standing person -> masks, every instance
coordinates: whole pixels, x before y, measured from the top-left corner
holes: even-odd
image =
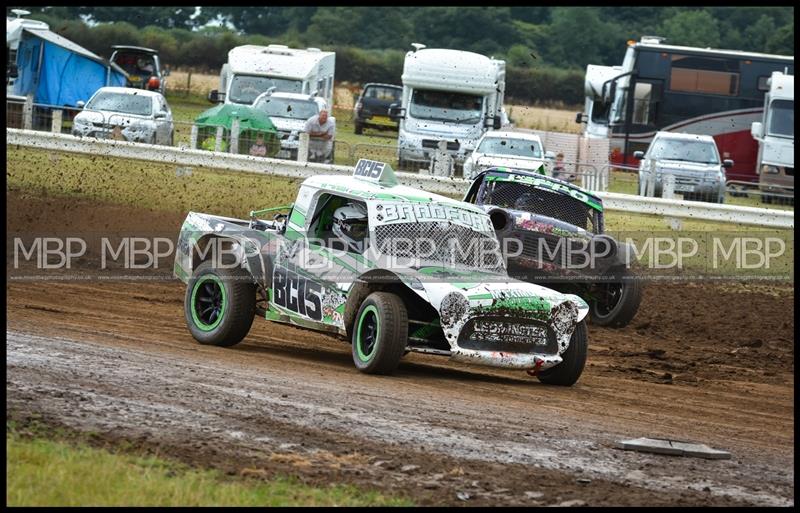
[[[310,139],[309,144],[309,161],[316,162],[332,163],[333,151],[333,143],[335,135],[335,119],[329,116],[327,110],[321,110],[318,114],[313,116],[306,121],[304,129],[309,135]]]

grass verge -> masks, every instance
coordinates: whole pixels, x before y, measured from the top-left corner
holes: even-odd
[[[6,447],[7,453],[7,506],[341,506],[412,505],[407,499],[388,497],[373,491],[363,491],[351,486],[337,485],[322,488],[304,485],[289,477],[278,477],[265,481],[254,478],[228,477],[215,470],[197,469],[166,459],[124,451],[94,448],[74,437],[69,441],[58,435],[19,430],[13,423],[7,423]]]

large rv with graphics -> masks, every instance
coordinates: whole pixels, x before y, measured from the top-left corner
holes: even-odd
[[[750,132],[751,124],[762,119],[764,96],[769,89],[768,82],[772,73],[778,71],[793,75],[793,56],[668,45],[661,38],[644,36],[639,42],[630,41],[621,67],[588,66],[586,78],[586,111],[578,115],[578,121],[586,123],[584,134],[588,137],[611,137],[611,163],[632,166],[638,165],[633,156],[634,151],[645,151],[657,131],[666,131],[713,136],[723,159],[732,159],[735,166],[727,171],[727,179],[757,182],[759,177],[755,174],[758,146]]]

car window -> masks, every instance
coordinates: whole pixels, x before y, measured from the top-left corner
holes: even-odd
[[[533,158],[541,158],[542,154],[538,141],[523,139],[499,137],[486,137],[480,144],[477,151],[482,154],[503,155]]]
[[[367,208],[364,202],[355,200],[332,194],[322,194],[317,201],[308,231],[310,243],[324,246],[339,251],[346,251],[362,253],[367,249],[369,236],[368,223],[366,214]],[[337,221],[334,216],[339,210],[347,214],[345,223],[339,223],[338,228],[333,226]],[[363,212],[363,219],[359,217],[358,212]]]
[[[711,164],[718,164],[719,160],[715,143],[706,141],[679,140],[664,138],[654,140],[648,152],[648,158],[658,160],[669,160],[686,161]]]
[[[793,138],[794,132],[794,115],[793,100],[774,100],[770,105],[770,118],[768,131],[769,135],[774,135]]]
[[[136,53],[119,53],[114,57],[114,62],[120,66],[124,70],[128,73],[133,75],[154,74],[157,70],[153,56],[148,54]]]
[[[318,104],[312,100],[302,100],[282,98],[268,96],[260,99],[255,103],[253,107],[264,112],[271,117],[276,117],[306,120],[319,113]]]
[[[100,92],[93,97],[86,106],[87,110],[109,111],[144,116],[151,116],[153,113],[153,105],[151,97],[143,95],[126,93],[110,92]]]
[[[370,86],[365,93],[365,97],[385,101],[394,102],[399,100],[402,94],[402,90],[392,88],[377,86]]]

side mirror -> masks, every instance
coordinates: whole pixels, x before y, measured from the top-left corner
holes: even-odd
[[[76,106],[79,108],[84,108],[86,103],[84,101],[80,100],[76,102]]]
[[[577,113],[575,118],[575,122],[580,124],[581,123],[585,122],[583,118],[583,114],[584,113],[581,112]]]
[[[223,100],[225,95],[224,93],[220,93],[219,91],[215,89],[216,90],[211,90],[208,95],[208,100],[213,103],[221,103]]]
[[[734,161],[730,159],[727,159],[723,160],[723,167],[727,169],[732,168],[734,165]]]
[[[634,159],[640,160],[644,158],[644,152],[642,151],[635,151],[633,154]]]
[[[18,67],[16,64],[12,64],[8,66],[7,70],[7,74],[8,78],[16,79],[19,76]]]
[[[493,119],[492,128],[496,130],[500,129],[502,126],[502,121],[500,117],[496,115]]]
[[[556,156],[553,151],[546,151],[545,154],[545,159],[550,160],[555,160]]]
[[[165,111],[159,111],[155,113],[154,118],[158,119],[160,118],[162,119],[167,117],[167,112]]]
[[[763,138],[763,124],[760,122],[754,122],[751,126],[751,134],[755,139],[759,139]]]
[[[396,121],[405,117],[405,113],[406,109],[399,106],[401,104],[395,103],[390,105],[388,112],[391,119]]]

